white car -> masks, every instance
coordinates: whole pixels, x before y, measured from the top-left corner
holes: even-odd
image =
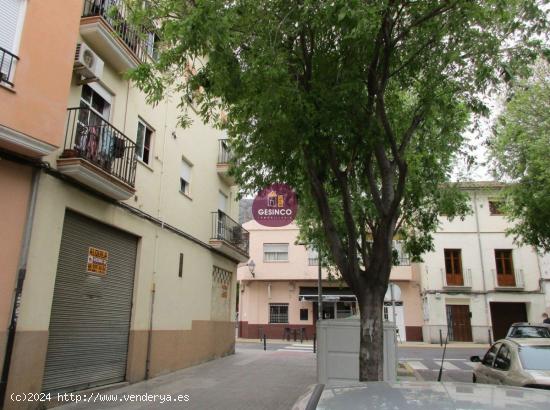
[[[503,339],[494,343],[481,360],[478,356],[472,356],[471,361],[480,363],[474,368],[473,382],[537,388],[550,389],[550,338],[518,338],[516,339]]]
[[[291,410],[423,410],[497,410],[510,409],[533,410],[548,410],[550,401],[550,391],[529,389],[506,386],[484,385],[467,383],[409,382],[367,382],[345,385],[313,385],[294,405]]]

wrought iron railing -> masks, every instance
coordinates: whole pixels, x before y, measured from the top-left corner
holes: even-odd
[[[444,287],[449,287],[472,288],[472,276],[471,269],[469,268],[463,270],[462,275],[448,275],[451,276],[461,276],[462,281],[456,281],[452,282],[448,280],[448,276],[445,269],[441,268],[440,270],[442,277]]]
[[[0,82],[5,83],[12,87],[14,86],[13,80],[13,76],[15,69],[16,62],[20,59],[18,56],[5,49],[0,46]]]
[[[524,283],[524,276],[523,269],[514,269],[513,275],[499,275],[493,268],[491,271],[493,275],[495,288],[502,289],[511,289],[524,288],[525,284]]]
[[[308,265],[311,266],[318,266],[319,264],[319,258],[317,257],[308,257]]]
[[[149,31],[142,27],[138,27],[132,24],[129,20],[129,10],[124,0],[84,0],[84,7],[82,17],[100,16],[108,23],[113,30],[132,51],[138,59],[142,62],[146,61],[147,55],[154,60],[156,55],[155,44],[156,36],[154,32]]]
[[[219,210],[212,213],[212,239],[222,240],[228,243],[242,251],[248,255],[249,249],[249,232],[242,227],[239,223],[235,221],[222,211]]]
[[[68,109],[68,116],[64,149],[61,158],[82,158],[95,165],[125,183],[133,187],[135,183],[136,163],[136,147],[135,143],[90,108],[79,107]]]
[[[233,156],[229,148],[227,139],[219,139],[218,159],[218,163],[221,164],[226,164],[230,162],[233,157]]]

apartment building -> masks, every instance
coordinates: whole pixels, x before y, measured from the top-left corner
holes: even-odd
[[[131,25],[122,0],[5,0],[0,5],[0,180],[5,194],[0,204],[2,227],[0,259],[0,358],[4,366],[2,381],[8,397],[11,392],[68,392],[124,381],[135,382],[233,352],[235,337],[236,272],[238,263],[248,261],[248,234],[237,221],[236,186],[228,174],[230,153],[220,131],[204,124],[193,114],[194,124],[186,130],[177,126],[178,99],[171,95],[155,107],[146,104],[145,96],[123,77],[124,72],[155,56],[158,36]],[[5,408],[33,407],[5,400]]]
[[[304,244],[297,243],[299,229],[295,223],[282,227],[265,227],[251,220],[242,225],[250,234],[250,261],[246,264],[241,264],[238,269],[239,291],[239,336],[245,338],[259,338],[265,334],[267,338],[301,337],[302,333],[310,340],[313,336],[318,315],[318,290],[319,262],[317,252]],[[393,302],[389,291],[386,295],[383,314],[386,320],[394,321],[394,312],[400,340],[419,341],[422,337],[422,310],[420,300],[420,282],[419,273],[401,250],[400,244],[396,243],[396,248],[399,252],[399,265],[393,267],[390,278],[394,292]],[[343,318],[358,314],[356,298],[344,282],[329,278],[329,272],[322,268],[322,317],[326,319]]]
[[[439,230],[434,235],[435,250],[423,255],[424,262],[418,266],[421,275],[423,314],[424,318],[423,337],[426,342],[439,343],[440,335],[444,338],[448,336],[450,341],[471,341],[484,343],[503,337],[511,323],[523,321],[541,322],[541,315],[549,305],[545,295],[550,278],[548,259],[537,254],[533,248],[514,244],[513,238],[504,234],[509,224],[499,208],[498,195],[503,186],[493,182],[463,183],[462,188],[468,193],[472,213],[463,220],[457,218],[451,221],[442,216]]]

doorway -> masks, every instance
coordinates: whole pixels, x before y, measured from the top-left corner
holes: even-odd
[[[503,302],[490,302],[491,319],[492,323],[493,335],[494,341],[505,337],[510,325],[517,322],[527,322],[527,309],[525,303]]]
[[[448,337],[450,341],[472,342],[471,314],[469,309],[469,305],[446,305],[446,309],[448,330]]]

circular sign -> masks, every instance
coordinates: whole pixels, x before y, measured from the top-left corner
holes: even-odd
[[[297,210],[297,198],[295,193],[288,185],[280,183],[275,183],[261,190],[254,200],[252,206],[252,211],[253,217],[259,224],[270,227],[281,227],[292,223],[296,216]]]

